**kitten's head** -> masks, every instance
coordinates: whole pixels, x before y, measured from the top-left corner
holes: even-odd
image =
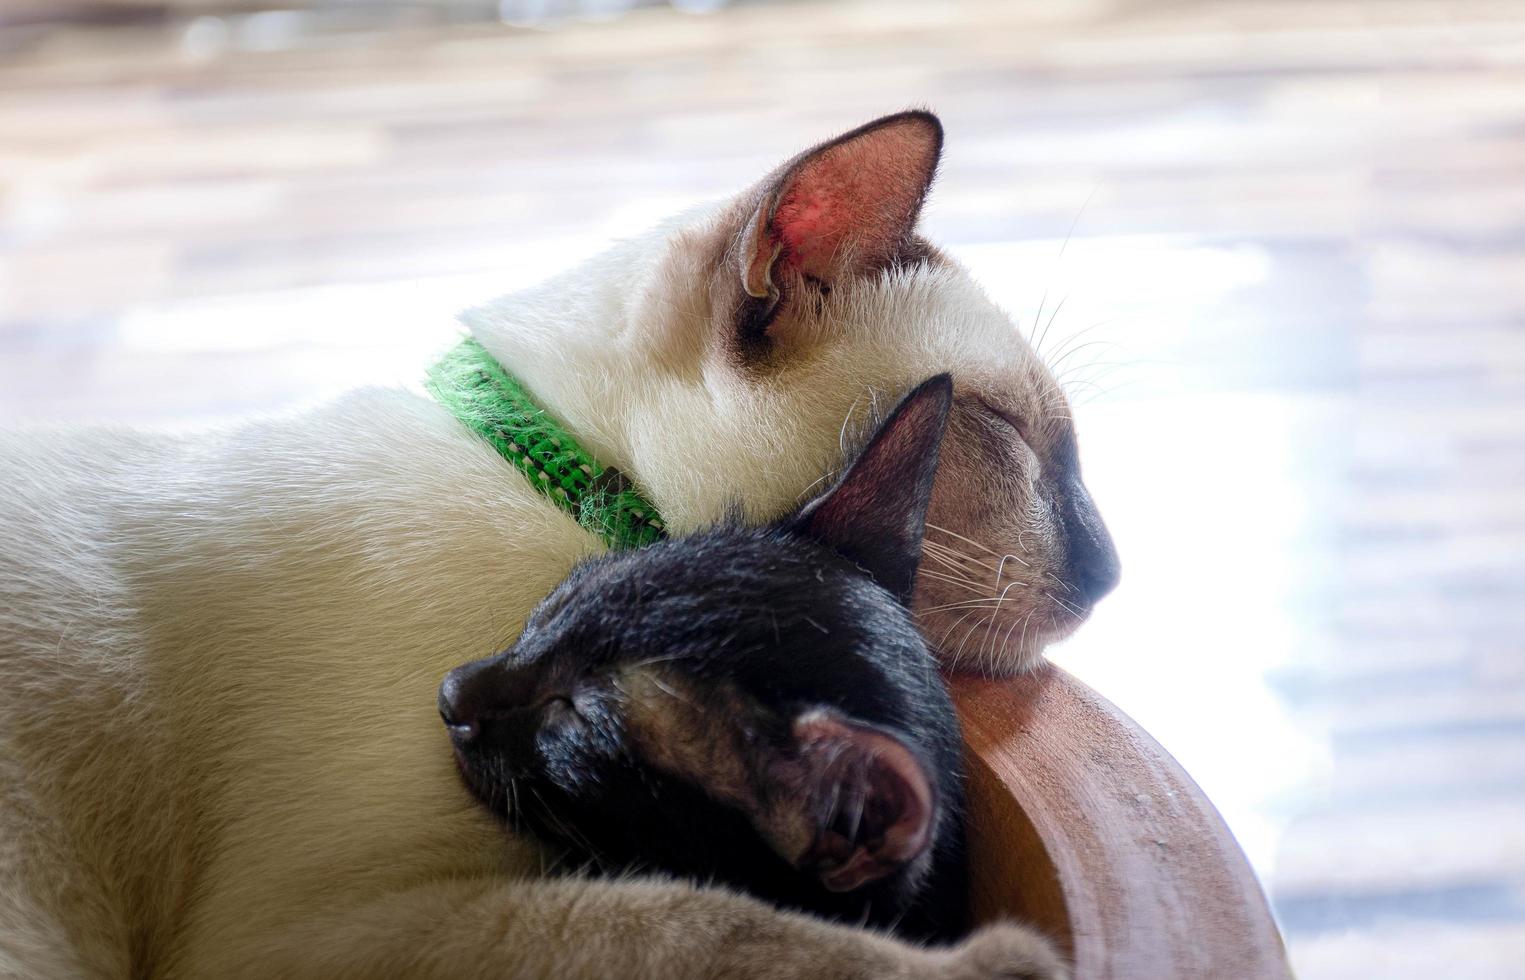
[[[648,491],[673,529],[705,527],[738,498],[757,520],[788,511],[836,467],[877,411],[930,372],[950,372],[954,381],[953,407],[928,519],[926,568],[913,605],[939,652],[949,665],[1008,671],[1031,665],[1047,643],[1071,633],[1118,579],[1112,543],[1081,479],[1071,410],[1061,387],[1010,318],[989,299],[963,268],[914,231],[941,154],[942,126],[930,112],[909,112],[881,119],[803,153],[724,206],[677,220],[651,238],[629,244],[612,262],[549,285],[538,302],[550,337],[570,298],[593,287],[617,315],[615,335],[599,341],[619,363],[592,373],[604,391],[619,390],[617,417],[581,411],[575,395],[555,407]],[[564,352],[551,347],[543,372],[529,379],[537,390],[555,391],[566,377]],[[471,320],[479,332],[492,332],[491,310]],[[521,362],[522,334],[508,352]]]
[[[552,840],[601,871],[640,867],[724,882],[778,902],[853,921],[890,925],[909,913],[909,932],[948,934],[962,927],[959,741],[956,719],[932,657],[905,606],[913,585],[938,449],[951,403],[951,383],[940,376],[909,396],[838,485],[797,513],[767,528],[728,526],[586,561],[544,601],[510,650],[452,671],[441,687],[440,706],[468,786],[516,827]]]

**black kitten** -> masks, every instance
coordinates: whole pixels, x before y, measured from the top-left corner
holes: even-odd
[[[929,651],[906,608],[919,561],[926,509],[952,395],[951,380],[945,374],[925,382],[903,400],[838,484],[791,517],[766,528],[725,527],[583,562],[536,610],[513,648],[450,672],[438,700],[469,788],[514,827],[555,843],[596,871],[653,870],[731,885],[775,902],[848,921],[891,927],[914,938],[952,938],[966,928],[960,741],[956,717]]]

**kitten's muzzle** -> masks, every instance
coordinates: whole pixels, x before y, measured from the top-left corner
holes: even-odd
[[[557,694],[544,695],[532,688],[518,672],[504,668],[500,658],[495,657],[463,665],[447,674],[440,687],[437,704],[442,719],[457,748],[510,749],[531,744],[549,711],[571,709],[570,698]]]
[[[483,662],[479,661],[451,671],[443,680],[438,695],[437,706],[442,719],[452,738],[458,745],[474,741],[480,733],[481,700],[475,691],[474,676],[480,671],[474,670]]]

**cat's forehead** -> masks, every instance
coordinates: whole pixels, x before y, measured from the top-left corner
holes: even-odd
[[[834,392],[902,392],[935,372],[952,374],[960,401],[979,399],[1028,424],[1036,433],[1059,434],[1068,430],[1070,412],[1064,391],[1013,318],[990,298],[960,264],[939,255],[934,260],[896,269],[828,296],[805,333],[815,335],[807,353],[785,370],[792,399],[808,399]],[[861,397],[853,406],[854,413],[887,409],[888,405],[865,406]]]
[[[961,263],[920,235],[911,236],[897,262],[877,274],[838,284],[818,303],[798,305],[792,312],[793,347],[807,355],[787,367],[790,374],[807,362],[832,371],[848,363],[854,381],[896,391],[939,371],[950,371],[958,379],[1004,390],[1015,399],[1032,390],[1035,378],[1050,374],[1011,316],[994,301]],[[704,283],[728,273],[737,224],[752,202],[745,198],[716,207],[701,218],[695,213],[667,228],[668,264],[686,273],[669,276],[668,283]]]
[[[728,681],[704,681],[670,664],[638,664],[619,670],[615,681],[624,699],[624,725],[633,752],[640,761],[668,775],[702,787],[714,798],[735,806],[750,807],[758,797],[753,778],[754,757],[771,738],[778,724],[776,717]]]
[[[853,598],[872,585],[860,569],[815,541],[777,526],[744,526],[727,523],[634,550],[617,551],[583,561],[537,608],[529,625],[538,628],[572,628],[615,634],[616,648],[634,652],[652,644],[679,646],[689,652],[703,652],[706,640],[725,641],[716,652],[730,646],[788,646],[806,632],[820,646],[822,621],[847,625],[870,617],[876,610]],[[733,656],[721,656],[710,666],[724,674],[728,662],[738,671],[747,667]]]

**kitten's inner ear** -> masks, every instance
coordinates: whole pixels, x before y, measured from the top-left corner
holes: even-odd
[[[910,599],[921,554],[926,514],[933,486],[941,442],[952,405],[953,387],[950,375],[942,374],[927,380],[906,396],[880,427],[837,485],[806,506],[793,520],[794,529],[834,549],[866,570],[877,582],[904,603]]]
[[[908,240],[934,175],[941,151],[942,128],[933,114],[917,111],[885,117],[808,151],[789,165],[767,191],[741,233],[739,261],[743,288],[752,297],[777,299],[782,273],[794,273],[829,284],[847,275],[868,273],[889,263]]]
[[[775,764],[774,803],[767,811],[802,821],[794,826],[763,827],[763,831],[796,867],[814,871],[827,889],[838,892],[850,891],[890,875],[929,852],[935,824],[936,802],[931,781],[918,758],[896,737],[878,729],[847,720],[824,708],[800,715],[792,725],[794,752],[788,761]]]

